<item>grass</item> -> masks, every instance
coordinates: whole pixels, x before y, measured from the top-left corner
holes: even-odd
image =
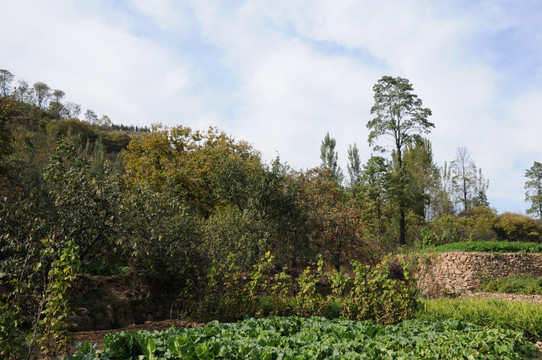
[[[484,281],[479,287],[479,290],[487,292],[501,293],[525,295],[542,295],[542,277],[535,277],[531,275],[524,274]]]
[[[532,341],[542,341],[542,303],[523,302],[519,302],[489,299],[433,299],[431,300],[422,300],[422,306],[417,318],[430,320],[447,319],[452,319],[464,321],[487,327],[508,329],[523,332],[526,338]]]
[[[511,242],[493,241],[474,241],[470,242],[455,242],[435,247],[425,248],[420,252],[450,252],[454,251],[469,252],[479,252],[502,253],[542,253],[542,243]]]

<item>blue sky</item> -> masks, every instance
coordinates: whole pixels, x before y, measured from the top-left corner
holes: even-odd
[[[433,146],[435,161],[440,165],[453,160],[458,147],[467,147],[476,164],[490,181],[488,196],[491,205],[500,211],[524,212],[529,205],[524,200],[524,171],[542,158],[542,2],[536,0],[440,1],[382,0],[304,0],[218,1],[132,0],[120,1],[92,0],[20,0],[0,2],[0,67],[31,83],[42,81],[66,92],[66,100],[92,109],[99,115],[106,114],[116,123],[143,125],[159,123],[169,126],[183,125],[200,129],[213,125],[254,146],[268,162],[277,156],[297,170],[318,166],[320,144],[327,131],[337,140],[340,162],[345,170],[348,146],[357,142],[363,162],[372,154],[367,140],[374,83],[384,75],[401,76],[409,79],[426,107],[433,111],[432,121],[436,127],[429,136]]]

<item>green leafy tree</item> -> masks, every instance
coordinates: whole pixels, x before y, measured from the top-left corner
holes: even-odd
[[[525,200],[532,203],[531,207],[527,211],[528,214],[532,214],[536,216],[542,221],[542,164],[535,161],[532,167],[526,170],[525,177],[528,179],[525,183],[526,195]]]
[[[336,140],[330,136],[328,132],[326,134],[320,148],[320,156],[322,163],[322,169],[329,169],[333,177],[338,184],[342,184],[343,176],[342,171],[338,164],[338,154],[335,150],[336,144]]]
[[[366,124],[370,131],[368,141],[372,146],[378,138],[382,136],[390,137],[393,143],[392,148],[394,150],[397,162],[397,170],[400,184],[405,181],[405,170],[403,166],[403,152],[406,146],[412,143],[421,134],[428,134],[435,125],[427,120],[432,113],[430,109],[422,107],[422,101],[413,92],[413,88],[407,78],[384,76],[373,86],[375,102],[370,112],[376,116]],[[406,244],[406,226],[405,215],[407,194],[403,193],[398,197],[399,203],[400,229],[399,244]],[[376,149],[383,149],[377,145]]]

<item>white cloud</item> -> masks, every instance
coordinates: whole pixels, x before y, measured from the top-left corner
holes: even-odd
[[[5,27],[17,25],[20,29],[16,37],[4,39],[3,43],[13,53],[7,66],[17,75],[34,81],[44,81],[52,87],[64,89],[68,100],[82,104],[84,108],[93,108],[97,114],[106,113],[115,122],[142,125],[162,121],[187,121],[199,114],[198,99],[190,94],[190,67],[186,64],[178,62],[169,52],[147,39],[134,36],[122,28],[116,27],[100,18],[98,14],[78,12],[76,8],[69,5],[59,6],[51,11],[49,3],[35,3],[27,9],[28,16],[20,16],[21,8],[13,9],[9,22],[4,22]],[[38,16],[45,13],[50,16]]]
[[[42,81],[67,92],[67,99],[110,116],[114,122],[139,125],[161,122],[171,126],[181,124],[199,128],[215,125],[254,145],[269,160],[277,154],[295,168],[318,166],[320,144],[327,130],[337,141],[341,162],[345,167],[348,145],[357,142],[364,159],[369,155],[366,125],[373,100],[372,86],[383,74],[409,78],[425,106],[432,108],[435,128],[430,136],[436,159],[440,164],[454,159],[457,147],[465,146],[471,151],[473,159],[490,180],[490,202],[517,211],[523,209],[523,173],[542,151],[537,137],[542,131],[537,117],[542,111],[542,93],[539,81],[542,77],[542,34],[540,6],[535,2],[514,6],[505,1],[453,2],[327,0],[317,1],[250,1],[234,4],[215,0],[184,2],[161,0],[152,3],[139,0],[113,5],[108,1],[46,1],[22,1],[0,3],[3,60],[2,67],[31,82]]]

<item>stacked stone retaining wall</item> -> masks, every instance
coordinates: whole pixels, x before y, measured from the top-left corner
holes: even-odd
[[[417,257],[418,265],[415,272],[418,283],[418,288],[422,294],[431,297],[437,297],[447,295],[459,295],[465,293],[470,293],[478,287],[482,279],[492,279],[514,275],[531,274],[538,277],[542,276],[542,254],[529,254],[507,253],[503,254],[483,253],[450,252],[446,253],[422,254]]]

